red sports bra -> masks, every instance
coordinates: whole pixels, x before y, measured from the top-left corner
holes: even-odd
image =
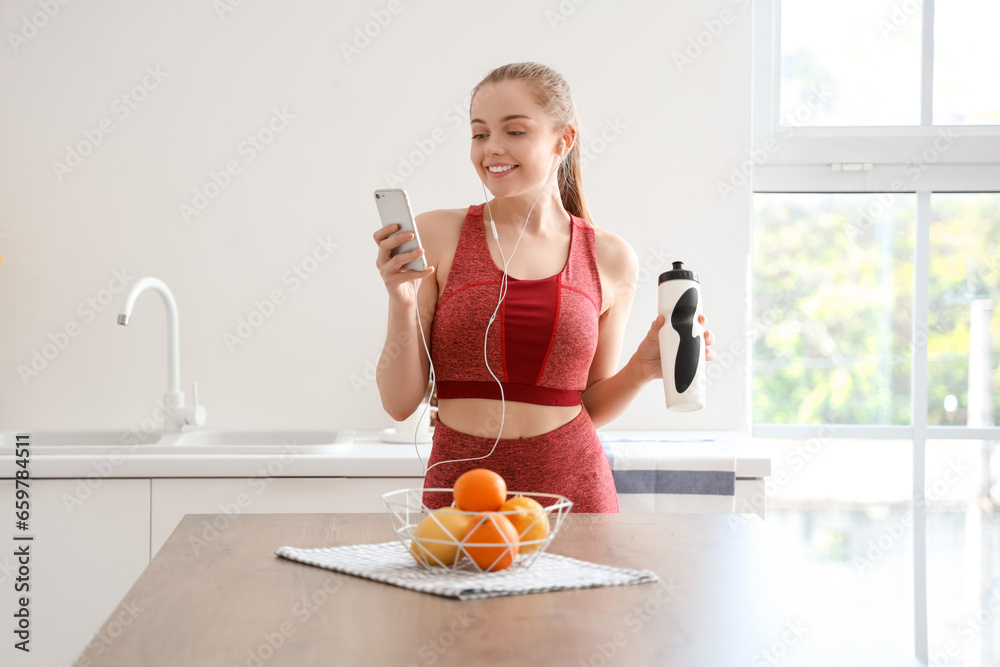
[[[506,296],[491,329],[486,352],[491,370],[503,382],[503,397],[507,400],[536,404],[568,406],[579,405],[596,349],[602,294],[597,262],[594,228],[584,220],[572,215],[569,256],[561,273],[539,280],[520,280],[509,276]],[[438,398],[501,398],[500,389],[484,364],[484,336],[488,320],[496,307],[502,274],[489,252],[481,205],[471,205],[464,222],[444,291],[439,298],[431,330],[431,354],[435,370]]]

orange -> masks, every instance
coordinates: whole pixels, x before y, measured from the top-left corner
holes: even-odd
[[[549,532],[549,523],[542,506],[534,499],[522,496],[517,496],[507,500],[500,508],[500,512],[517,512],[503,515],[510,520],[519,536],[519,553],[529,553],[541,547]],[[527,544],[525,542],[536,542]]]
[[[431,512],[422,521],[411,544],[410,551],[416,561],[433,566],[452,566],[458,558],[459,548],[458,542],[465,533],[470,523],[474,523],[475,516],[465,514],[456,508],[445,507]]]
[[[499,474],[487,469],[479,468],[465,472],[455,482],[453,491],[455,504],[462,510],[473,512],[490,512],[497,511],[505,500],[507,491],[504,479]]]
[[[487,513],[470,523],[463,538],[464,550],[482,571],[496,571],[505,569],[512,564],[518,553],[518,534],[511,522],[503,515],[495,513]]]

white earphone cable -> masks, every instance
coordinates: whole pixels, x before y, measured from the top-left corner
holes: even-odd
[[[528,214],[509,257],[505,257],[501,246],[486,192],[485,184],[481,181],[484,193],[486,210],[489,214],[491,227],[503,262],[503,274],[501,279],[499,295],[497,304],[487,324],[483,343],[484,359],[487,370],[499,386],[501,398],[501,413],[500,424],[496,439],[489,453],[483,456],[441,461],[430,466],[425,469],[425,474],[432,468],[443,463],[447,463],[479,460],[487,458],[492,455],[501,438],[505,417],[505,400],[502,381],[495,374],[489,364],[487,353],[487,346],[489,331],[498,313],[506,294],[508,279],[507,269],[525,231],[534,207],[541,195],[545,190],[553,175],[558,168],[561,160],[557,160],[550,172],[545,183],[533,203]],[[424,347],[430,361],[430,353],[425,340]],[[431,376],[433,379],[433,362],[431,362]],[[416,434],[413,442],[416,448]],[[419,308],[417,314],[419,327]]]
[[[429,349],[423,330],[420,314],[418,295],[417,282],[412,281],[413,286],[415,306],[418,329],[429,364],[430,391],[427,395],[428,399],[423,408],[420,415],[417,420],[414,432],[414,447],[419,462],[424,471],[425,476],[427,470],[420,455],[417,445],[419,437],[420,426],[425,418],[430,406],[430,397],[434,396],[436,384],[436,377],[433,363]]]

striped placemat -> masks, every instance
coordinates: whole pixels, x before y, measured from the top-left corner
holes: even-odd
[[[277,549],[276,555],[299,562],[425,593],[462,600],[537,593],[582,588],[626,585],[659,581],[657,575],[651,571],[612,567],[547,553],[541,553],[530,567],[522,568],[513,567],[498,572],[486,573],[466,571],[431,571],[417,564],[399,541],[385,543],[306,549],[284,546]]]

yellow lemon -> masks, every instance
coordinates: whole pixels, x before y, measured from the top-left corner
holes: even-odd
[[[459,550],[458,544],[474,517],[463,513],[458,508],[447,507],[432,511],[423,519],[411,543],[410,551],[417,562],[435,566],[450,566],[456,562]]]
[[[549,532],[549,522],[542,506],[534,499],[522,496],[517,496],[507,500],[500,508],[500,512],[512,512],[504,515],[512,522],[519,536],[520,546],[519,553],[529,553],[541,547]]]

